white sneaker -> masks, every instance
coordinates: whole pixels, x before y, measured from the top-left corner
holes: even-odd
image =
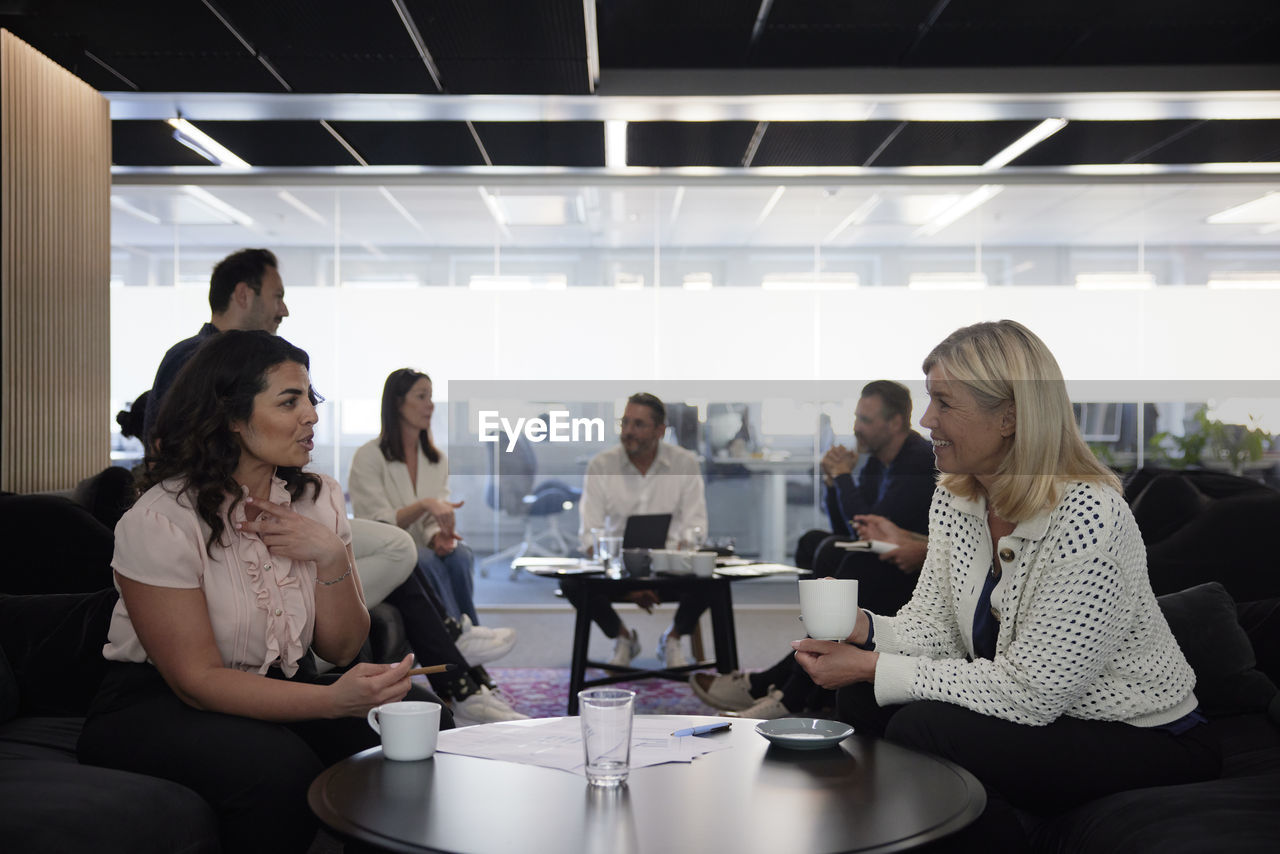
[[[509,653],[516,643],[516,631],[510,628],[492,628],[473,625],[468,616],[463,615],[461,619],[462,634],[455,640],[455,645],[470,665],[481,665],[498,659]]]
[[[692,660],[685,655],[680,643],[680,637],[673,634],[673,627],[669,627],[659,638],[659,651],[664,667],[669,668],[678,668],[692,665]]]
[[[633,658],[640,653],[641,647],[637,631],[633,629],[628,632],[624,630],[616,639],[614,654],[609,662],[611,666],[622,668],[629,666]]]
[[[481,686],[477,692],[461,700],[456,700],[451,704],[457,726],[464,726],[477,724],[528,719],[528,716],[515,711],[506,700],[485,686]]]
[[[737,711],[749,708],[757,702],[757,698],[753,697],[750,692],[750,682],[748,676],[739,670],[728,674],[695,673],[690,678],[690,685],[694,693],[705,703],[720,710]]]
[[[767,694],[748,707],[739,711],[723,711],[722,716],[728,717],[762,719],[768,720],[782,718],[792,714],[782,703],[783,692],[775,689],[771,686]]]

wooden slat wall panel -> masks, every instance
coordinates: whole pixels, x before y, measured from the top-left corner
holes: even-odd
[[[68,488],[109,463],[109,397],[110,127],[107,101],[89,86],[8,32],[0,29],[0,202],[0,381],[0,489],[22,492]]]

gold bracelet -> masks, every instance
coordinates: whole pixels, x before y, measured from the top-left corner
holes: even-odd
[[[337,578],[332,580],[327,581],[320,579],[317,574],[316,582],[321,585],[326,586],[331,586],[340,583],[352,574],[353,566],[349,564],[347,571]]]

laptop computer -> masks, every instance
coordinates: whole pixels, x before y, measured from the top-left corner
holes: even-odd
[[[666,547],[668,530],[673,516],[669,513],[655,514],[635,515],[628,517],[624,531],[622,544],[624,549],[635,548],[662,549]]]

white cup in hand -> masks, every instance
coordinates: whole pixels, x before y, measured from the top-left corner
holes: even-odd
[[[437,703],[417,701],[400,701],[381,705],[370,710],[367,716],[368,723],[381,737],[384,756],[389,760],[412,761],[430,758],[436,750],[442,707]]]
[[[858,610],[858,580],[823,578],[798,581],[802,618],[807,634],[813,639],[843,641],[852,633],[856,625]]]

